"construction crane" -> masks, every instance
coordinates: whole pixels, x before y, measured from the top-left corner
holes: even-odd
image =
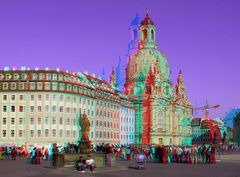
[[[209,117],[209,109],[216,109],[220,107],[220,105],[216,105],[210,106],[208,103],[208,101],[206,101],[206,105],[205,105],[202,107],[193,108],[193,111],[200,110],[206,111],[205,112],[205,118],[208,119]]]

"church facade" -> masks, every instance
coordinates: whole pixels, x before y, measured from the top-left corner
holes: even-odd
[[[147,11],[146,16],[142,21],[137,15],[131,24],[130,29],[132,38],[129,47],[129,60],[126,69],[125,93],[130,97],[135,100],[134,104],[136,109],[135,124],[135,137],[136,143],[145,144],[157,144],[174,145],[191,144],[191,131],[190,124],[192,117],[192,106],[187,97],[185,87],[183,76],[181,70],[179,73],[176,86],[170,81],[170,66],[164,54],[158,50],[156,39],[156,28]]]

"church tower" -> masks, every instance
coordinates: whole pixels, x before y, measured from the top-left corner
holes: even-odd
[[[115,71],[113,66],[112,71],[110,77],[110,85],[115,88],[117,88],[116,76]]]
[[[139,49],[155,49],[157,48],[156,41],[156,29],[153,21],[150,19],[148,9],[146,12],[146,16],[142,22],[141,21],[140,32],[141,33],[140,38]]]

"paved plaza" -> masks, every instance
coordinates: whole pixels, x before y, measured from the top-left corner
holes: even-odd
[[[162,177],[221,177],[240,177],[240,154],[230,155],[223,155],[221,158],[222,160],[216,164],[204,165],[175,164],[177,163],[168,164],[148,163],[147,162],[145,170],[137,170],[128,167],[131,166],[135,166],[135,161],[117,161],[117,165],[118,166],[104,169],[97,169],[95,174],[91,175],[88,171],[86,174],[81,174],[80,172],[76,171],[66,168],[61,168],[56,170],[49,167],[49,162],[43,161],[40,166],[32,165],[26,163],[26,159],[17,159],[17,161],[10,161],[4,160],[0,161],[0,177],[71,177],[82,176],[89,177],[87,176],[106,177],[123,177],[127,176],[134,177],[153,177],[157,176]]]

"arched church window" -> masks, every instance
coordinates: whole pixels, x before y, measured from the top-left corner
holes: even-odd
[[[145,28],[142,32],[142,40],[148,39],[147,38],[147,30]]]
[[[154,40],[155,40],[154,37],[154,30],[152,28],[151,33],[151,39]]]

